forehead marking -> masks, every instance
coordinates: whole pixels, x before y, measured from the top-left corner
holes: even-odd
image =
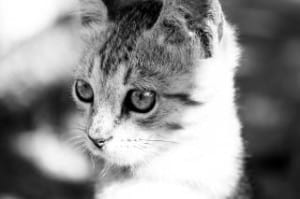
[[[118,69],[118,65],[122,62],[127,61],[135,46],[138,39],[142,34],[146,30],[150,29],[154,25],[158,18],[163,4],[159,1],[138,1],[127,6],[118,11],[114,24],[111,28],[111,32],[109,37],[103,45],[99,52],[100,57],[101,61],[100,66],[96,66],[102,70],[104,74],[109,75],[113,73]],[[92,71],[94,66],[89,67],[89,71]]]
[[[123,84],[126,85],[127,85],[131,76],[132,72],[132,68],[130,67],[129,67],[126,74],[125,73]]]
[[[178,93],[174,94],[164,94],[163,96],[168,99],[177,101],[183,104],[183,105],[190,106],[197,106],[202,105],[202,103],[194,100],[192,99],[191,98],[189,94],[183,93]]]

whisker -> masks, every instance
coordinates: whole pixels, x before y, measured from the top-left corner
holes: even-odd
[[[75,144],[79,142],[84,142],[85,138],[84,136],[78,135],[79,136],[75,136],[71,138],[70,138],[67,140],[66,141],[67,144],[71,144],[71,145]]]
[[[140,145],[133,145],[140,148],[144,150],[147,149],[148,149],[150,148],[146,145],[142,145],[138,144]]]
[[[85,128],[77,127],[71,127],[73,128],[68,128],[69,131],[75,131],[86,132],[86,129]]]
[[[83,128],[81,129],[86,129],[87,127],[85,124],[77,123],[76,122],[75,127]]]
[[[148,155],[154,156],[154,157],[158,155],[158,152],[154,151],[150,149],[151,150],[146,150],[142,148],[135,146],[134,147],[139,150],[143,153],[147,154]],[[146,159],[142,160],[146,163],[148,162]]]
[[[94,157],[92,153],[88,150],[86,150],[88,156],[92,166],[92,169],[95,170],[96,169],[96,165]]]
[[[156,140],[152,139],[139,139],[143,141],[154,142],[163,142],[175,144],[178,144],[178,142],[166,140],[154,139]]]
[[[83,144],[79,144],[73,147],[75,148],[73,149],[78,150],[82,152],[86,152],[86,148]]]
[[[83,141],[79,142],[73,144],[74,148],[83,147],[85,150],[85,142]]]
[[[113,168],[112,164],[111,166],[107,161],[105,165],[104,163],[104,166],[101,170],[100,174],[102,175],[100,176],[104,178],[108,173],[111,168]]]
[[[86,152],[88,151],[87,148],[85,139],[77,139],[79,140],[75,140],[71,143],[70,143],[74,149],[74,150],[78,150],[85,153]]]
[[[135,145],[133,147],[143,152],[147,152],[146,151],[145,149]]]
[[[71,140],[80,138],[84,138],[86,136],[82,135],[78,134],[80,135],[74,135],[69,137],[68,139]]]
[[[87,129],[87,127],[78,125],[79,126],[76,126],[68,127],[69,130],[75,130],[86,131]]]

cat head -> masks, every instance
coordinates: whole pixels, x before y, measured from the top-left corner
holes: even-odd
[[[217,0],[137,0],[133,1],[91,0],[82,0],[82,15],[83,37],[86,46],[77,73],[73,89],[74,98],[78,105],[83,108],[86,121],[86,132],[85,137],[89,148],[95,155],[103,157],[112,163],[124,166],[136,166],[144,163],[176,146],[178,134],[188,128],[182,120],[186,111],[203,106],[202,102],[192,96],[195,89],[199,89],[196,83],[196,75],[199,65],[199,60],[213,59],[216,45],[223,37],[223,18],[221,8]]]

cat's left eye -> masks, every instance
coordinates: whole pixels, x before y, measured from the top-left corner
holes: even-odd
[[[92,88],[90,84],[87,82],[83,80],[77,80],[75,83],[75,91],[77,98],[81,101],[85,103],[92,103],[94,99],[94,93]]]

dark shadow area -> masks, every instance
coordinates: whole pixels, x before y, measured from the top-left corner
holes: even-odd
[[[230,21],[236,25],[244,51],[243,53],[240,71],[236,79],[236,84],[239,90],[238,101],[240,108],[240,113],[244,127],[243,131],[249,156],[247,163],[247,169],[254,187],[254,198],[259,199],[295,199],[300,197],[299,192],[300,185],[298,180],[300,171],[299,163],[300,121],[300,58],[299,54],[300,50],[300,2],[296,1],[282,0],[275,1],[263,0],[233,0],[229,1],[223,1],[225,10]]]
[[[29,161],[25,159],[13,151],[10,143],[13,143],[16,135],[20,134],[20,132],[28,132],[37,128],[39,122],[43,121],[56,129],[55,133],[60,133],[65,124],[61,123],[70,111],[74,109],[74,105],[68,92],[70,85],[68,84],[57,84],[44,89],[29,106],[23,107],[19,104],[9,104],[9,98],[0,100],[0,133],[0,194],[9,194],[24,199],[39,199],[43,198],[48,199],[72,199],[76,198],[81,199],[85,199],[92,198],[93,188],[92,182],[73,183],[61,181],[56,179],[52,179],[45,175]]]

